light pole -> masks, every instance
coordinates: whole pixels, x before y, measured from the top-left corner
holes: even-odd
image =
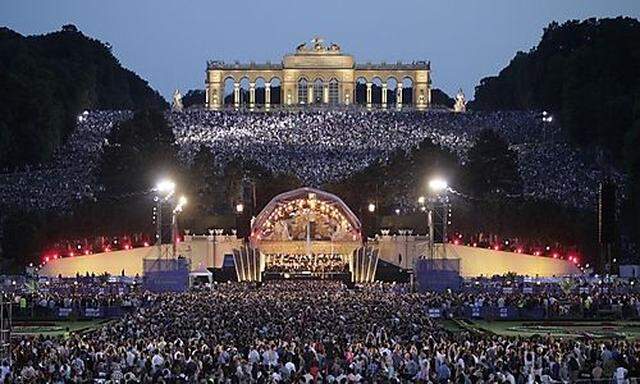
[[[367,231],[371,233],[373,238],[375,238],[376,234],[377,226],[377,219],[375,213],[375,212],[377,208],[376,204],[374,202],[370,202],[367,207],[367,209],[369,213],[368,221],[369,223]],[[368,238],[368,233],[367,236]]]
[[[241,227],[243,219],[242,217],[244,212],[244,205],[242,202],[238,202],[235,207],[236,217],[236,231],[241,237],[244,233],[244,231],[242,231],[240,227]]]
[[[181,213],[185,205],[187,204],[187,200],[185,196],[181,196],[178,201],[178,203],[172,212],[172,246],[173,258],[175,258],[177,249],[178,229],[177,217],[179,213]]]
[[[158,248],[158,258],[160,259],[162,256],[162,208],[163,204],[170,199],[173,195],[175,191],[176,183],[168,179],[164,179],[157,184],[155,190],[159,194],[154,197],[156,204],[156,244]]]
[[[429,199],[428,198],[427,213],[428,237],[428,258],[431,260],[435,259],[435,216],[437,206],[442,202],[443,211],[442,220],[442,238],[443,256],[446,257],[446,238],[448,215],[447,205],[445,193],[449,190],[449,187],[447,181],[441,178],[433,178],[428,182],[429,190],[436,195]],[[441,200],[444,196],[444,201]]]

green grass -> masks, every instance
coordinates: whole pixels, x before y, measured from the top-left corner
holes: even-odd
[[[19,326],[14,326],[13,330],[13,334],[18,335],[35,335],[58,336],[67,336],[69,332],[83,332],[95,329],[109,321],[107,320],[88,320],[86,321],[61,321],[41,322],[37,321],[31,322],[21,322]]]
[[[555,321],[493,321],[475,320],[464,324],[466,328],[506,336],[516,336],[549,335],[560,337],[578,338],[582,337],[640,339],[640,322],[622,321],[573,321],[569,322]]]

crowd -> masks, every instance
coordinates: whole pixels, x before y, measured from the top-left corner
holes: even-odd
[[[127,111],[94,111],[84,113],[79,116],[76,128],[64,146],[57,151],[51,164],[45,164],[27,167],[11,172],[4,172],[0,174],[0,205],[16,206],[21,208],[64,211],[73,203],[81,200],[94,198],[96,190],[96,182],[92,172],[95,168],[99,159],[108,134],[117,123],[130,118],[132,114]]]
[[[357,109],[284,111],[270,113],[220,112],[193,109],[183,112],[175,112],[168,115],[172,125],[184,159],[190,161],[199,148],[208,147],[215,155],[217,164],[223,164],[234,156],[251,159],[275,172],[290,172],[309,185],[318,185],[325,182],[339,180],[380,161],[384,162],[395,150],[409,151],[416,148],[422,141],[428,140],[456,154],[461,161],[465,160],[467,150],[472,146],[475,135],[481,130],[487,128],[498,131],[518,154],[519,170],[524,183],[524,193],[529,196],[552,199],[572,206],[589,207],[594,205],[597,184],[603,174],[621,177],[616,172],[596,161],[593,155],[578,150],[568,144],[557,124],[544,122],[538,112],[500,112],[456,114],[445,111],[416,112],[368,111]]]
[[[216,284],[210,289],[195,290],[187,293],[146,294],[145,303],[117,320],[85,333],[73,333],[65,338],[23,336],[15,340],[10,363],[3,362],[0,379],[6,383],[61,382],[190,383],[206,382],[223,383],[310,383],[315,382],[338,383],[406,382],[435,383],[546,383],[603,380],[622,384],[640,375],[640,342],[621,339],[569,338],[546,335],[512,338],[468,331],[464,329],[447,330],[440,321],[434,321],[428,310],[436,300],[446,303],[454,294],[424,294],[408,292],[405,286],[375,284],[351,291],[336,281],[280,281],[259,286],[236,284]],[[488,296],[484,300],[499,300]]]
[[[605,174],[618,179],[622,177],[594,155],[577,149],[568,144],[556,123],[543,122],[538,112],[473,112],[458,114],[437,110],[426,112],[367,111],[359,109],[276,111],[269,113],[255,113],[229,111],[217,112],[194,108],[179,112],[168,112],[167,117],[179,144],[181,158],[188,163],[193,161],[193,156],[202,148],[209,149],[215,155],[216,163],[221,166],[234,157],[253,160],[270,170],[294,174],[310,186],[341,179],[378,162],[385,162],[391,153],[398,150],[410,151],[426,139],[453,152],[463,161],[476,133],[485,128],[497,130],[518,154],[520,173],[524,182],[524,193],[531,196],[552,199],[571,206],[594,207],[597,182]],[[93,111],[82,114],[78,119],[78,125],[68,142],[56,155],[55,161],[49,166],[0,175],[0,203],[38,208],[62,209],[78,199],[93,197],[96,186],[92,174],[109,132],[116,123],[132,116],[128,111]]]
[[[16,311],[16,316],[20,317],[31,310],[40,308],[47,309],[70,308],[124,307],[140,306],[146,296],[140,287],[140,280],[115,276],[101,275],[103,276],[76,276],[76,278],[44,279],[38,282],[27,283],[23,281],[4,288],[3,293],[8,294],[15,305],[16,309],[24,309],[29,308],[29,311]]]

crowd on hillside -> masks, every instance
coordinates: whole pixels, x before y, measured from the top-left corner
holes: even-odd
[[[426,139],[452,152],[463,162],[477,132],[486,128],[493,129],[503,136],[518,155],[519,167],[526,195],[552,199],[572,206],[587,207],[595,205],[596,186],[603,174],[618,176],[610,169],[595,162],[593,156],[580,152],[567,143],[557,124],[543,121],[540,112],[501,112],[456,114],[445,111],[417,112],[369,111],[354,109],[285,111],[272,113],[216,112],[199,109],[193,109],[183,112],[175,112],[168,115],[184,157],[189,162],[202,147],[210,149],[216,157],[216,163],[223,164],[234,156],[254,160],[272,171],[292,173],[308,184],[315,185],[344,178],[377,162],[385,162],[393,152],[400,150],[407,152],[418,147]]]
[[[93,111],[81,113],[78,117],[76,128],[64,146],[57,151],[51,164],[42,164],[21,169],[11,172],[0,173],[0,206],[5,205],[23,208],[62,211],[66,210],[73,202],[93,198],[97,187],[92,173],[99,160],[109,132],[119,122],[130,118],[133,113],[126,111]]]
[[[621,384],[640,375],[640,342],[621,339],[570,338],[547,335],[513,338],[467,331],[463,328],[452,331],[444,328],[441,322],[433,320],[428,310],[436,299],[445,303],[449,294],[427,294],[409,293],[402,285],[369,285],[356,290],[346,289],[341,283],[328,281],[270,282],[259,287],[239,284],[217,284],[211,289],[195,290],[187,293],[145,294],[144,302],[122,318],[85,333],[72,333],[66,338],[20,336],[15,341],[10,364],[5,360],[0,370],[0,383],[63,382],[188,383],[203,382],[226,383],[343,383],[388,382],[452,383],[548,383],[600,379]]]
[[[253,160],[270,170],[294,174],[306,184],[314,186],[344,178],[370,165],[386,161],[394,151],[411,151],[423,141],[428,140],[453,152],[463,161],[476,133],[485,128],[494,129],[504,137],[518,154],[519,170],[524,183],[524,193],[530,196],[548,198],[576,207],[591,207],[595,205],[596,186],[603,173],[617,178],[621,177],[604,165],[595,161],[594,156],[577,150],[568,144],[555,123],[543,122],[541,114],[536,112],[498,112],[457,114],[438,110],[427,112],[367,111],[360,109],[277,111],[269,113],[254,113],[239,111],[217,112],[194,108],[179,112],[167,112],[167,118],[174,131],[182,159],[189,163],[200,149],[211,149],[219,166],[223,165],[233,157]],[[0,203],[36,208],[62,209],[76,200],[93,197],[96,189],[93,171],[99,159],[108,134],[115,124],[132,116],[128,111],[90,111],[79,116],[77,128],[65,146],[59,150],[51,166],[0,174]]]

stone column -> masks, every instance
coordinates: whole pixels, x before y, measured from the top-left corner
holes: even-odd
[[[366,104],[367,108],[371,108],[372,106],[372,84],[371,82],[367,82],[366,85]]]
[[[329,102],[329,86],[328,84],[324,84],[323,89],[323,102],[324,104],[328,104]]]
[[[313,83],[307,85],[307,104],[312,104],[314,100],[314,87]]]
[[[249,83],[250,88],[249,91],[249,103],[250,109],[253,109],[255,106],[255,83],[251,82],[252,83]]]
[[[271,83],[267,82],[265,84],[265,108],[268,109],[270,108],[271,94],[270,84]]]
[[[382,108],[387,108],[387,83],[385,82],[383,83],[382,84]]]
[[[402,107],[402,99],[403,85],[400,81],[399,83],[398,81],[397,88],[396,105],[398,109],[401,109]]]
[[[236,82],[234,82],[234,104],[235,108],[239,108],[240,106],[240,83]]]

